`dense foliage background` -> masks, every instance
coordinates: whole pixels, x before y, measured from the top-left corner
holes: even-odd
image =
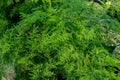
[[[26,80],[120,80],[120,54],[119,50],[120,46],[119,47],[120,33],[120,0],[110,0],[107,2],[101,0],[102,4],[97,3],[89,0],[1,0],[0,5],[0,77],[2,80],[5,79]]]

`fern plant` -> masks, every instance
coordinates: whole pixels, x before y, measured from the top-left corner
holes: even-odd
[[[41,0],[43,1],[36,0],[26,1],[22,2],[21,0],[14,5],[12,4],[8,5],[13,7],[9,7],[11,12],[6,16],[7,12],[0,12],[2,18],[0,19],[4,22],[1,22],[0,29],[2,35],[0,37],[0,54],[1,56],[0,61],[1,69],[0,73],[0,77],[4,76],[6,67],[3,66],[11,64],[15,67],[15,72],[16,76],[15,80],[102,80],[113,79],[118,80],[120,79],[119,66],[119,60],[112,53],[113,49],[105,43],[109,42],[110,37],[104,37],[106,36],[110,36],[106,33],[111,30],[116,32],[119,34],[120,23],[108,15],[105,9],[98,10],[94,4],[88,5],[87,0]],[[18,21],[11,20],[16,12],[18,14],[15,19],[19,18]],[[6,6],[5,9],[9,9]]]

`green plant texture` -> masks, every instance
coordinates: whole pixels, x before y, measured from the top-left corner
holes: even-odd
[[[101,5],[95,2],[86,0],[1,0],[0,5],[0,79],[4,80],[4,78],[7,80],[22,80],[120,80],[120,58],[118,58],[119,52],[115,52],[117,46],[118,48],[120,40],[120,11],[119,0],[113,1],[111,0],[111,5],[108,5],[107,2],[103,5]]]

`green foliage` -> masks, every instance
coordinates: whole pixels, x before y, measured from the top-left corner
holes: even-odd
[[[111,5],[109,9],[108,14],[113,18],[114,18],[120,22],[120,4],[119,6],[120,1],[117,1],[112,4]]]
[[[112,30],[112,31],[119,35],[120,29],[120,23],[113,17],[107,14],[107,10],[103,9],[99,10],[93,4],[89,5],[87,4],[87,0],[41,0],[31,0],[22,2],[22,0],[14,0],[17,2],[12,4],[13,0],[9,5],[6,5],[7,0],[6,0],[3,6],[4,8],[0,8],[0,11],[4,9],[6,10],[0,13],[1,17],[0,22],[0,64],[0,77],[4,76],[6,67],[4,66],[10,64],[15,67],[16,76],[15,80],[113,80],[111,79],[120,80],[120,74],[118,70],[120,62],[113,53],[114,49],[110,48],[112,43],[114,43],[109,36],[110,35],[106,33]]]

